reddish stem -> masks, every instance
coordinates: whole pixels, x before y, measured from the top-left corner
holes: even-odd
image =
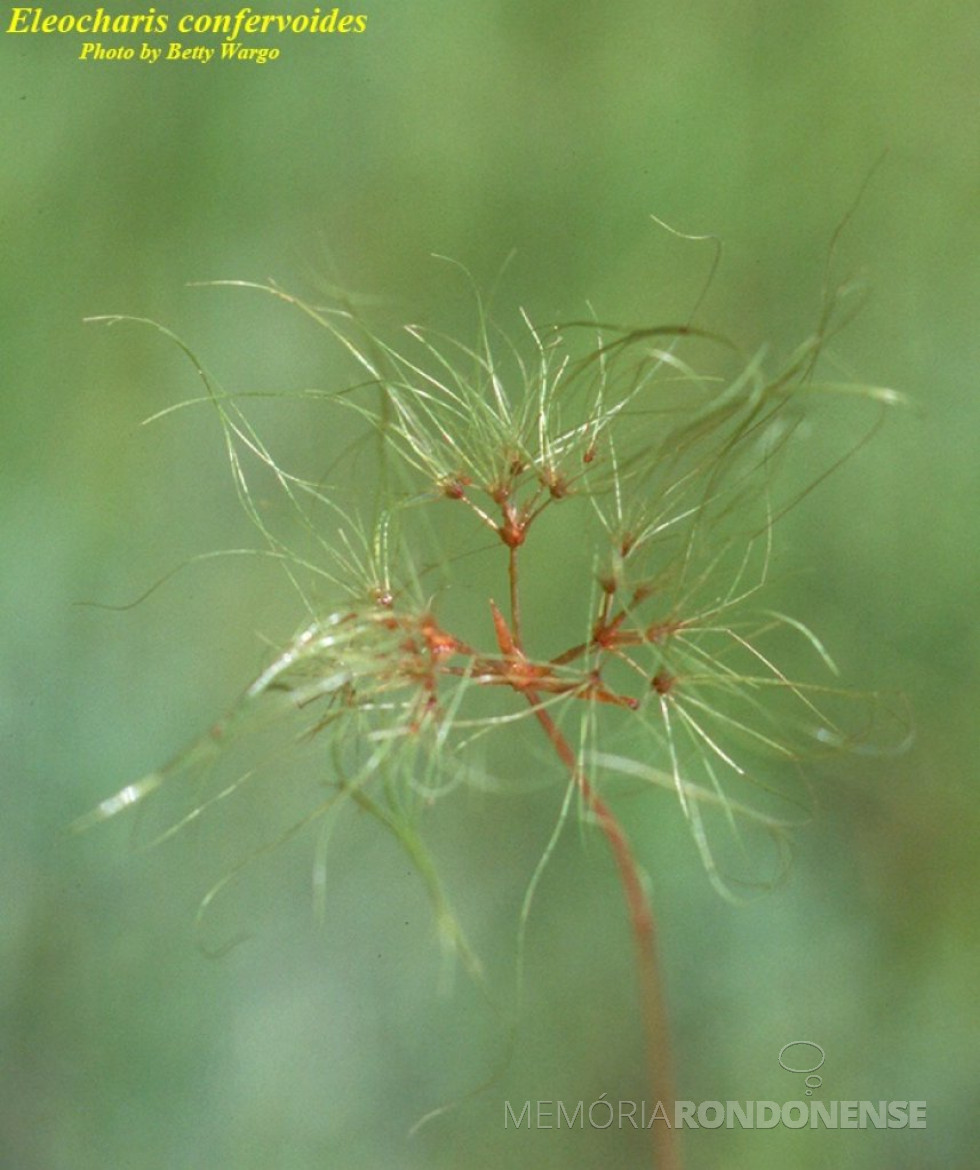
[[[515,645],[519,650],[523,650],[521,628],[521,616],[518,583],[517,546],[509,546],[509,574],[511,623]]]
[[[568,768],[585,802],[605,835],[618,869],[634,938],[639,989],[643,1013],[652,1109],[661,1101],[670,1121],[656,1120],[650,1128],[656,1170],[681,1170],[680,1150],[672,1123],[672,1110],[675,1094],[665,993],[658,960],[655,919],[626,834],[611,810],[583,773],[568,741],[532,690],[526,689],[524,693],[534,709],[534,713],[559,757]]]
[[[560,684],[547,676],[547,668],[527,662],[521,636],[517,552],[520,541],[505,540],[509,549],[509,572],[511,627],[491,599],[490,608],[502,661],[484,660],[481,668],[524,695],[562,763],[567,767],[584,801],[606,837],[618,869],[634,938],[637,974],[644,1026],[652,1109],[657,1110],[660,1103],[668,1112],[666,1120],[656,1116],[650,1127],[655,1170],[681,1170],[679,1143],[669,1117],[675,1097],[666,999],[658,960],[655,919],[628,838],[612,811],[586,777],[568,741],[541,702],[540,691],[561,690]],[[608,623],[608,596],[599,617],[600,628],[609,639],[594,639],[601,648],[609,649],[621,637],[630,642],[629,632],[619,632],[626,610]],[[437,650],[468,653],[463,644],[434,629],[424,631],[434,660],[438,663]],[[636,701],[605,691],[597,677],[587,695],[598,700],[634,705]],[[572,648],[553,662],[557,665],[570,661],[587,649],[583,646]]]

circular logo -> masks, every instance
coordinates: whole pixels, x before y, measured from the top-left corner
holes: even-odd
[[[792,1073],[805,1074],[806,1096],[811,1095],[813,1089],[822,1085],[822,1077],[813,1074],[825,1063],[826,1055],[821,1046],[812,1041],[800,1040],[789,1042],[781,1048],[778,1055],[778,1062],[785,1071]],[[789,1053],[789,1063],[784,1057]]]

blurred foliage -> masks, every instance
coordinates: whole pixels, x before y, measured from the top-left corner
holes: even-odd
[[[308,850],[289,851],[235,906],[256,937],[215,961],[196,950],[191,925],[213,842],[196,830],[150,854],[130,854],[123,826],[68,839],[64,826],[110,792],[162,762],[215,718],[302,615],[277,572],[231,562],[189,567],[137,607],[114,613],[76,603],[126,604],[189,556],[250,541],[216,429],[188,411],[141,430],[141,419],[197,391],[179,356],[148,334],[83,326],[83,317],[116,311],[157,318],[189,339],[229,390],[329,385],[345,367],[300,316],[270,302],[188,281],[273,278],[300,292],[338,283],[368,297],[378,314],[470,329],[472,301],[429,253],[456,257],[489,289],[514,249],[496,298],[545,322],[584,314],[637,324],[687,317],[705,281],[711,251],[666,235],[648,216],[724,240],[724,260],[699,315],[705,324],[783,356],[817,320],[830,241],[877,159],[887,150],[839,244],[836,277],[867,275],[868,305],[832,348],[827,368],[907,391],[917,402],[780,524],[779,595],[824,638],[851,684],[907,693],[916,721],[915,746],[901,757],[845,756],[813,767],[819,817],[801,835],[789,885],[741,910],[712,893],[670,798],[629,811],[630,830],[652,876],[674,1018],[682,1097],[795,1099],[802,1089],[775,1059],[784,1043],[806,1037],[824,1046],[823,1097],[928,1100],[927,1131],[688,1133],[689,1167],[965,1167],[972,1164],[975,966],[977,622],[980,397],[975,392],[975,336],[980,298],[980,163],[974,114],[980,99],[980,18],[973,4],[883,6],[866,0],[584,4],[375,0],[363,38],[297,43],[269,66],[79,63],[72,38],[3,37],[0,203],[3,393],[0,402],[0,721],[5,775],[0,942],[0,1160],[21,1170],[365,1167],[644,1164],[645,1139],[629,1130],[504,1132],[502,1101],[640,1098],[644,1091],[629,946],[613,870],[600,841],[570,833],[560,842],[529,925],[526,1003],[514,1051],[490,1089],[408,1138],[422,1113],[481,1084],[501,1065],[519,900],[557,814],[557,791],[513,799],[466,793],[437,807],[425,831],[504,1006],[492,1008],[464,978],[440,994],[440,957],[425,896],[400,853],[355,819],[334,842],[326,926],[312,921]],[[267,406],[257,419],[282,447],[328,462],[346,439]],[[813,439],[844,448],[855,438],[844,424]]]

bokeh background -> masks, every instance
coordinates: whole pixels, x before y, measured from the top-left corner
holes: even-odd
[[[191,371],[157,336],[82,324],[91,314],[130,313],[162,321],[190,340],[229,389],[333,385],[340,358],[300,316],[254,295],[188,286],[203,279],[275,280],[300,292],[342,282],[397,320],[472,321],[466,286],[429,255],[456,257],[488,288],[513,250],[497,299],[546,320],[583,314],[640,323],[689,313],[710,265],[710,249],[668,236],[649,217],[724,240],[724,258],[700,319],[779,357],[815,326],[832,235],[881,158],[835,255],[836,274],[867,278],[868,306],[832,347],[837,369],[902,390],[916,401],[780,526],[783,603],[818,629],[853,684],[904,692],[914,713],[916,741],[906,754],[822,760],[813,772],[820,813],[801,835],[790,882],[747,908],[730,907],[712,892],[669,797],[630,807],[630,830],[651,876],[661,924],[682,1098],[799,1099],[803,1079],[779,1068],[777,1052],[793,1039],[822,1045],[823,1098],[927,1100],[926,1131],[688,1133],[689,1167],[963,1168],[975,1164],[978,622],[978,406],[976,333],[980,296],[980,17],[971,3],[751,0],[581,3],[364,0],[365,36],[285,40],[275,64],[80,63],[77,36],[3,36],[0,45],[0,378],[0,737],[4,796],[0,832],[0,1163],[17,1170],[594,1166],[648,1164],[644,1136],[628,1130],[504,1130],[503,1101],[640,1099],[645,1090],[628,939],[613,871],[600,842],[567,833],[543,882],[529,930],[524,1012],[511,1049],[505,1035],[519,899],[555,817],[560,787],[508,798],[461,791],[433,811],[426,828],[448,886],[492,976],[496,1007],[463,977],[446,982],[426,899],[400,852],[355,816],[336,834],[325,925],[311,914],[308,848],[285,851],[232,901],[254,936],[219,959],[197,948],[192,922],[214,849],[234,848],[235,823],[134,854],[124,824],[72,838],[65,826],[101,798],[165,760],[224,709],[267,652],[259,636],[286,637],[301,616],[283,578],[267,567],[216,562],[186,569],[136,607],[117,613],[77,603],[125,604],[189,556],[251,542],[212,418],[190,410],[143,429],[143,418],[197,392]],[[316,430],[281,404],[258,415],[284,449],[335,456],[343,430]],[[497,1076],[490,1087],[408,1138],[421,1114]],[[831,419],[828,443],[855,438]]]

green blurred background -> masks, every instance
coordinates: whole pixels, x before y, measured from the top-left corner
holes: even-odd
[[[671,799],[643,803],[629,823],[659,905],[682,1098],[799,1099],[803,1085],[776,1062],[783,1044],[805,1038],[824,1047],[823,1098],[927,1100],[926,1131],[688,1133],[689,1167],[965,1167],[974,1165],[977,958],[978,436],[976,337],[980,292],[980,17],[973,3],[884,5],[876,0],[555,3],[368,0],[365,36],[297,39],[270,65],[79,63],[76,37],[2,37],[0,67],[2,399],[0,403],[0,722],[4,791],[0,861],[0,1163],[16,1170],[645,1166],[645,1138],[627,1129],[504,1131],[503,1101],[640,1099],[645,1090],[627,935],[614,875],[600,842],[567,834],[543,883],[530,928],[525,1011],[513,1051],[494,1085],[410,1138],[406,1130],[427,1110],[478,1086],[500,1067],[519,899],[555,817],[559,788],[517,800],[461,792],[435,809],[427,830],[451,893],[486,962],[503,1009],[490,1008],[463,976],[446,990],[426,899],[400,853],[355,816],[336,835],[326,926],[314,923],[308,890],[309,850],[293,849],[236,900],[255,937],[216,961],[196,949],[191,922],[204,879],[203,837],[134,856],[121,824],[73,839],[64,827],[98,800],[168,757],[221,712],[264,657],[258,633],[283,638],[302,617],[281,576],[267,568],[216,563],[186,570],[140,605],[118,614],[77,602],[126,603],[190,555],[249,542],[217,431],[205,413],[185,412],[148,429],[141,419],[197,391],[178,355],[150,333],[82,325],[91,314],[127,312],[164,321],[193,343],[229,389],[331,385],[343,367],[321,336],[280,305],[238,292],[187,287],[193,280],[272,278],[300,292],[334,279],[378,299],[393,319],[470,320],[465,286],[428,255],[452,255],[486,288],[515,249],[498,297],[544,320],[581,315],[588,301],[603,318],[642,322],[685,315],[704,280],[711,253],[662,233],[648,216],[725,241],[725,257],[700,319],[780,356],[816,324],[829,241],[878,157],[887,152],[841,242],[835,269],[867,276],[872,299],[832,349],[841,369],[905,391],[917,401],[781,526],[783,603],[819,630],[853,684],[905,692],[915,713],[916,743],[902,757],[844,757],[814,769],[819,808],[785,889],[737,910],[711,892]],[[335,452],[343,436],[267,410],[260,415],[285,450]]]

